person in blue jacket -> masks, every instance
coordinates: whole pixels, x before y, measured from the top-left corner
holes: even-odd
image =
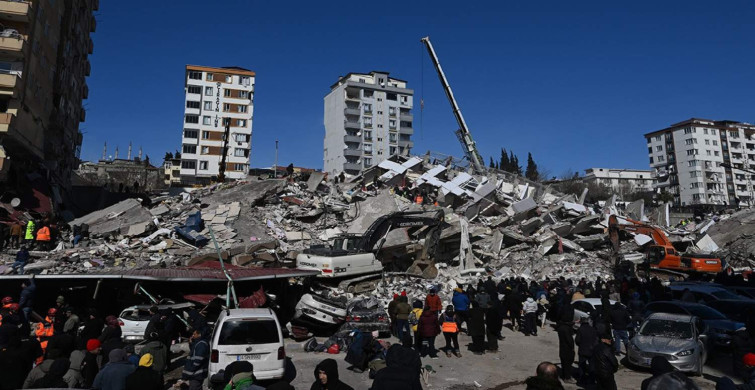
[[[452,301],[452,303],[456,311],[457,315],[459,319],[459,329],[462,330],[462,324],[468,321],[468,311],[470,304],[470,300],[468,296],[462,291],[462,289],[457,287],[454,291]]]

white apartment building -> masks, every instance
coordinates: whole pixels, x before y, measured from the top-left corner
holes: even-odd
[[[603,185],[611,188],[616,192],[628,191],[633,192],[648,192],[653,191],[654,176],[652,170],[622,169],[598,168],[590,168],[585,170],[585,174],[582,180],[586,183],[591,183]]]
[[[373,71],[368,74],[350,73],[342,77],[333,85],[330,92],[324,99],[324,124],[325,128],[324,147],[324,172],[334,175],[344,172],[356,176],[364,169],[378,164],[392,155],[408,155],[413,145],[411,138],[413,131],[411,110],[413,106],[413,90],[407,88],[407,82],[389,76],[388,72]]]
[[[225,162],[225,178],[230,179],[242,179],[248,175],[251,145],[255,76],[255,72],[237,67],[212,67],[187,65],[185,77],[185,112],[182,138],[180,175],[182,183],[207,183],[217,178],[223,158],[224,136],[227,125],[229,132]]]
[[[665,191],[673,195],[675,205],[682,206],[698,205],[745,206],[750,205],[753,199],[753,186],[755,175],[745,172],[755,167],[755,126],[751,124],[727,120],[717,121],[705,119],[692,118],[672,125],[664,129],[644,134],[647,142],[650,166],[655,172],[657,179],[655,187],[658,191]]]

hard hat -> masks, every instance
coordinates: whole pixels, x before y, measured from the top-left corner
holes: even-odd
[[[13,298],[9,296],[7,296],[1,299],[3,300],[1,301],[2,305],[4,305],[9,304],[13,302]]]
[[[47,316],[52,317],[54,317],[56,315],[57,311],[57,309],[55,308],[50,308],[47,313]]]

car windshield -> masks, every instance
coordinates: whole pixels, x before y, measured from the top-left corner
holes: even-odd
[[[716,320],[727,319],[724,315],[717,311],[709,307],[701,305],[692,305],[685,308],[693,315],[699,317],[704,320]]]
[[[135,321],[149,321],[151,317],[147,310],[133,309],[129,309],[123,311],[119,317],[126,320]]]
[[[261,320],[251,319],[249,320],[230,320],[223,323],[218,342],[221,345],[267,344],[279,342],[278,331],[275,320]]]
[[[737,300],[741,299],[741,297],[727,290],[719,290],[721,291],[717,291],[710,293],[714,296],[719,299],[733,299]]]
[[[640,330],[640,334],[644,336],[650,336],[688,339],[692,338],[692,332],[691,323],[686,322],[658,319],[647,320]]]

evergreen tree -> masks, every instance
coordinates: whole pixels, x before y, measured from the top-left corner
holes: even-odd
[[[513,150],[511,153],[510,160],[510,172],[522,176],[523,174],[522,168],[520,164],[517,156],[513,154]]]
[[[495,162],[495,167],[497,170],[501,168],[499,168],[499,163],[497,162]]]
[[[495,168],[495,165],[492,157],[490,157],[489,168]]]
[[[532,157],[531,153],[528,152],[527,165],[526,164],[525,177],[528,179],[535,181],[537,181],[539,178],[537,165]]]
[[[507,153],[504,147],[501,150],[501,156],[499,165],[499,169],[503,171],[509,171],[510,167],[510,161]]]

